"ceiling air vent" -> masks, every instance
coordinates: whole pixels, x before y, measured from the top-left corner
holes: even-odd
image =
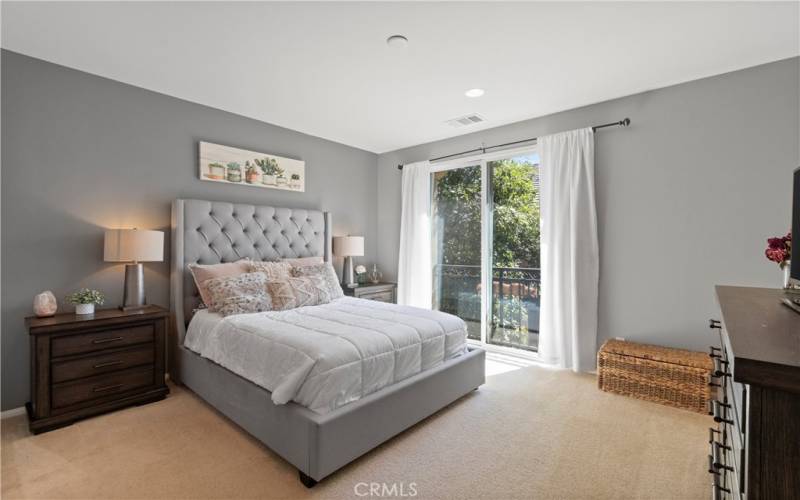
[[[449,120],[448,119],[445,123],[453,127],[459,128],[473,125],[484,122],[487,120],[477,113],[467,115]]]

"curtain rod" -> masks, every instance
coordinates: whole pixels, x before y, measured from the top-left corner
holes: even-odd
[[[536,137],[517,141],[469,150],[430,159],[429,161],[432,162],[463,155],[473,153],[485,153],[487,150],[500,148],[529,142],[536,141]],[[615,126],[621,126],[626,127],[630,125],[631,120],[627,117],[622,120],[615,122],[594,126],[592,127],[593,131],[603,128]],[[403,165],[399,164],[397,169],[403,170]]]

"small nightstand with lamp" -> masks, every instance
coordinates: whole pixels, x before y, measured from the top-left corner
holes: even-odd
[[[110,229],[105,231],[104,250],[104,261],[109,262],[126,262],[123,304],[119,307],[124,311],[140,309],[146,306],[143,271],[142,262],[163,262],[164,233],[156,230],[141,230],[135,229]]]
[[[364,256],[364,238],[360,236],[340,236],[333,238],[333,252],[335,256],[344,257],[342,276],[342,285],[350,288],[354,288],[358,286],[355,279],[353,261],[352,256]]]
[[[146,304],[145,298],[142,262],[163,261],[164,232],[132,229],[106,230],[104,244],[104,260],[108,262],[126,262],[124,304],[118,309],[102,309],[86,315],[65,313],[47,317],[30,317],[25,320],[31,342],[30,357],[31,369],[30,400],[26,405],[29,417],[29,429],[36,434],[68,425],[83,418],[130,406],[158,401],[170,393],[165,381],[167,335],[169,311],[158,306]]]

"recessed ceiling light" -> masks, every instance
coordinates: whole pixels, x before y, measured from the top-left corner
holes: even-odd
[[[404,36],[400,35],[393,35],[388,37],[386,41],[387,45],[394,48],[402,48],[408,45],[408,39]]]
[[[465,96],[473,98],[483,96],[485,92],[483,89],[477,88],[472,88],[474,89],[470,89],[465,92]]]

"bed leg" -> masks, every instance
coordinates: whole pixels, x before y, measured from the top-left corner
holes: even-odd
[[[299,478],[301,483],[307,488],[312,488],[319,482],[312,478],[301,471],[297,471],[299,472]]]

